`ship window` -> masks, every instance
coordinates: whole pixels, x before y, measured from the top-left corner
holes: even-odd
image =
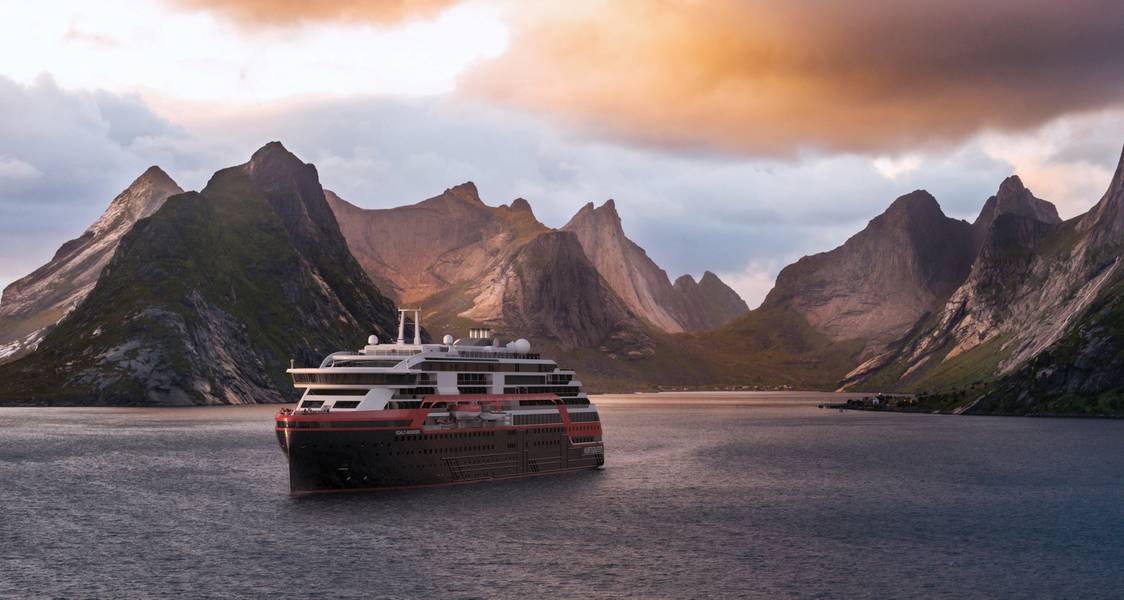
[[[323,407],[324,401],[316,400],[306,400],[301,403],[300,408],[308,408],[310,409]]]
[[[332,408],[337,409],[353,409],[359,407],[360,401],[353,401],[337,401],[333,404]]]
[[[505,393],[510,394],[539,393],[549,393],[556,394],[560,396],[575,396],[581,392],[580,387],[574,386],[535,386],[531,387],[505,387]]]
[[[515,385],[528,384],[542,384],[546,383],[546,378],[543,376],[527,375],[507,375],[505,378],[505,384]]]
[[[571,422],[582,422],[599,421],[599,417],[598,413],[594,412],[587,412],[583,413],[574,413],[570,414],[570,418]]]
[[[368,393],[369,389],[361,388],[313,388],[309,390],[309,394],[314,395],[339,396],[364,396]]]
[[[414,385],[417,381],[417,375],[400,373],[294,373],[293,378],[295,384],[355,385]]]
[[[549,413],[547,414],[513,415],[513,424],[518,425],[544,424],[561,422],[561,415],[557,413]]]

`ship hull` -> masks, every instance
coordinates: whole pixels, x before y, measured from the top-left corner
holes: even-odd
[[[573,444],[562,426],[536,427],[491,427],[430,431],[414,428],[390,428],[326,427],[298,428],[279,426],[277,430],[278,441],[288,457],[291,493],[297,494],[436,486],[516,478],[600,468],[605,462],[601,442]]]

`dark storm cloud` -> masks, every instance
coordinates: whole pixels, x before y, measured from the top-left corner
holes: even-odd
[[[495,101],[532,109],[593,132],[666,147],[696,147],[762,155],[788,155],[805,148],[838,151],[878,152],[929,147],[965,139],[984,129],[1017,130],[1036,127],[1061,115],[1119,105],[1124,94],[1124,2],[1097,0],[1050,1],[1024,0],[909,2],[878,0],[768,2],[764,0],[575,0],[563,10],[545,10],[537,3],[521,10],[510,49],[496,60],[483,63],[461,81],[466,89]]]

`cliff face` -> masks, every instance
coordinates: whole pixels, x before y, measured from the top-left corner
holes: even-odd
[[[1114,386],[1111,370],[1119,361],[1119,305],[1120,257],[1124,242],[1123,214],[1124,193],[1120,167],[1103,199],[1087,215],[1062,223],[1044,201],[1038,200],[1015,179],[1005,181],[996,197],[990,198],[976,224],[988,228],[979,238],[980,249],[967,280],[950,295],[942,310],[901,342],[897,350],[880,364],[867,364],[851,373],[847,382],[853,386],[875,381],[882,385],[925,391],[974,390],[972,411],[1038,410],[1059,398],[1076,395],[1094,399]]]
[[[584,254],[574,234],[552,231],[536,219],[528,202],[522,198],[496,208],[484,204],[471,181],[415,205],[391,209],[371,210],[358,208],[331,194],[327,195],[353,253],[372,277],[386,279],[402,302],[421,305],[425,310],[424,321],[453,334],[470,324],[485,324],[505,335],[525,337],[557,344],[562,351],[601,346],[613,337],[627,337],[630,344],[646,347],[646,336],[636,325],[636,318],[606,284]]]
[[[1124,152],[1106,192],[1090,212],[1061,226],[1039,246],[1031,262],[1029,278],[1004,282],[1017,291],[1011,319],[997,324],[1009,340],[1003,346],[995,383],[969,407],[973,412],[1050,412],[1124,415],[1124,269],[1120,268],[1124,251]]]
[[[614,338],[629,338],[634,346],[643,347],[645,336],[636,319],[613,292],[589,261],[575,236],[566,232],[553,231],[539,235],[523,246],[500,269],[490,289],[500,298],[504,324],[509,328],[556,341],[565,349],[605,346],[607,352],[615,350]],[[635,356],[642,356],[645,352],[639,351]]]
[[[1013,175],[1003,181],[996,194],[988,198],[972,226],[973,234],[980,244],[984,243],[996,219],[1002,215],[1012,215],[1026,218],[1036,222],[1052,225],[1060,224],[1062,222],[1053,203],[1035,197],[1031,191],[1024,186],[1020,178]]]
[[[391,294],[403,303],[414,304],[457,285],[476,283],[493,271],[522,244],[548,228],[537,221],[526,201],[515,201],[510,206],[490,207],[482,202],[473,183],[467,182],[417,204],[390,209],[361,209],[328,192],[328,199],[350,248],[369,275],[389,281]]]
[[[13,360],[34,350],[47,332],[89,294],[103,269],[114,253],[120,240],[135,222],[152,214],[170,196],[184,191],[159,167],[153,166],[148,169],[115,198],[104,213],[79,237],[64,243],[48,263],[6,287],[0,300],[0,362]]]
[[[899,197],[883,214],[870,221],[866,228],[832,251],[803,258],[782,270],[763,305],[767,308],[784,308],[803,316],[811,326],[835,341],[862,340],[866,356],[876,355],[907,333],[921,317],[934,310],[964,279],[970,268],[974,254],[971,227],[965,222],[946,217],[933,197],[923,190]]]
[[[626,237],[613,201],[609,200],[597,209],[592,203],[585,205],[562,229],[576,235],[585,253],[608,284],[634,313],[646,319],[663,331],[678,332],[686,329],[681,321],[677,295],[666,274],[646,255],[645,251]]]
[[[714,329],[732,321],[748,312],[748,306],[739,295],[712,272],[706,271],[701,279],[697,282],[689,275],[683,275],[675,281],[674,288],[679,295],[684,308],[683,315],[685,328],[692,331],[697,331]]]
[[[202,192],[175,195],[150,217],[140,220],[123,239],[90,295],[28,357],[0,367],[0,375],[8,384],[0,393],[4,402],[50,404],[203,404],[273,402],[293,399],[296,393],[283,374],[291,357],[301,364],[316,364],[329,352],[358,345],[369,332],[388,337],[395,327],[394,306],[383,297],[351,256],[321,191],[315,170],[274,142],[258,151],[249,163],[217,172]]]
[[[561,229],[576,234],[585,253],[602,276],[633,313],[645,319],[663,331],[671,333],[710,329],[728,322],[746,312],[748,308],[738,295],[709,270],[698,285],[689,276],[681,277],[673,286],[664,270],[648,257],[645,251],[626,236],[613,200],[608,200],[600,208],[588,203]]]

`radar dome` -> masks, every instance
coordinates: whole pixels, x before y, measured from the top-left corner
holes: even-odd
[[[516,352],[521,353],[527,353],[531,350],[531,345],[529,341],[525,339],[520,338],[510,344],[510,348]]]
[[[370,335],[367,340],[367,344],[370,345],[378,345],[378,339],[376,335]]]
[[[446,334],[443,338],[442,343],[446,345],[450,345],[453,344],[454,340],[453,336],[448,334]]]

